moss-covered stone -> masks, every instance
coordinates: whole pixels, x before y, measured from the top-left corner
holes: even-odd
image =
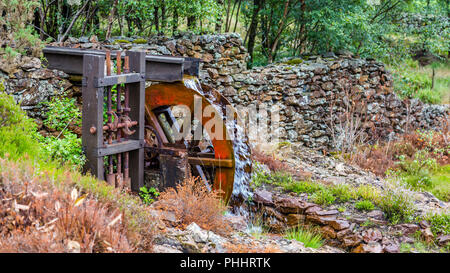
[[[140,38],[138,39],[133,40],[133,43],[136,44],[146,44],[148,41],[146,39]]]
[[[117,40],[115,40],[114,43],[115,44],[125,43],[130,44],[131,42],[127,40],[119,39]]]
[[[295,59],[291,59],[285,62],[285,64],[291,65],[295,65],[303,63],[303,60],[299,58],[293,58]]]

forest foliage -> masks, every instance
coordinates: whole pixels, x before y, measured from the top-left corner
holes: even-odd
[[[21,42],[25,36],[29,38],[33,31],[41,40],[62,41],[71,36],[75,37],[96,35],[101,40],[116,36],[137,36],[145,38],[158,34],[175,35],[183,31],[190,31],[198,33],[213,33],[236,32],[240,33],[251,56],[249,66],[270,63],[285,57],[344,50],[348,50],[363,57],[372,57],[389,63],[393,63],[421,52],[430,52],[438,57],[447,58],[449,50],[449,25],[450,7],[449,0],[188,0],[101,0],[97,1],[85,0],[1,0],[0,5],[0,23],[2,30],[12,29],[20,51],[32,47]],[[408,24],[408,18],[419,18],[416,25]],[[8,50],[8,46],[2,45],[2,51]],[[38,42],[34,39],[29,39],[34,43]]]

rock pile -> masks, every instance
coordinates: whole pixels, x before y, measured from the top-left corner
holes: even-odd
[[[355,123],[360,125],[357,130],[365,140],[393,137],[397,133],[413,128],[433,129],[441,126],[449,113],[449,106],[423,104],[418,100],[401,100],[392,90],[392,77],[382,64],[370,59],[354,58],[350,52],[327,53],[320,56],[305,56],[282,63],[246,70],[248,55],[238,34],[196,35],[187,33],[171,38],[156,36],[148,40],[137,37],[115,37],[101,44],[96,37],[70,38],[62,45],[86,49],[145,50],[148,54],[180,56],[200,58],[202,62],[200,68],[200,81],[218,90],[236,106],[265,105],[269,108],[276,105],[281,109],[278,133],[282,140],[301,143],[309,148],[340,148],[344,133],[352,130],[346,127],[342,117],[347,116]],[[79,94],[80,88],[71,84],[64,73],[43,68],[38,58],[19,57],[20,69],[13,71],[0,67],[0,72],[7,92],[14,95],[17,101],[21,101],[22,107],[29,112],[31,117],[40,118],[42,110],[39,103],[65,91],[74,94]],[[358,106],[351,111],[346,110],[352,103]],[[347,89],[346,82],[353,86]]]
[[[69,76],[65,73],[61,71],[48,69],[43,67],[39,58],[24,56],[18,54],[15,58],[13,64],[9,67],[0,66],[0,81],[2,88],[8,94],[12,95],[17,103],[20,103],[22,109],[26,110],[29,116],[38,120],[38,124],[45,114],[45,110],[41,102],[48,101],[54,96],[66,94],[72,94],[74,86],[69,80]]]
[[[292,65],[282,63],[257,68],[232,75],[233,80],[222,82],[216,87],[231,101],[236,105],[266,104],[266,110],[275,105],[280,106],[280,126],[282,139],[302,143],[306,146],[317,148],[339,148],[339,137],[341,133],[353,129],[345,127],[345,121],[339,121],[339,117],[349,114],[354,123],[361,124],[360,130],[365,132],[366,139],[392,136],[396,133],[403,133],[406,128],[422,128],[427,129],[440,127],[443,118],[448,118],[449,106],[427,105],[416,99],[408,100],[401,100],[392,90],[392,76],[385,70],[384,65],[373,60],[354,59],[350,56],[329,54],[327,58],[314,56],[304,60],[298,60],[299,64]],[[345,87],[345,81],[350,83],[352,87]],[[353,108],[348,103],[352,103],[357,106]]]

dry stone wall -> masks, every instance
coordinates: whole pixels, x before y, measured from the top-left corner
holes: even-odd
[[[17,55],[9,67],[0,65],[0,86],[2,90],[8,94],[12,95],[16,102],[20,104],[22,109],[27,111],[28,115],[37,120],[42,126],[42,120],[45,116],[46,107],[42,103],[50,100],[52,97],[62,95],[72,95],[77,91],[81,90],[75,87],[69,80],[69,75],[61,71],[48,69],[43,67],[39,58]]]
[[[203,61],[200,66],[200,78],[202,82],[215,88],[231,101],[235,106],[265,105],[269,108],[275,105],[280,106],[280,131],[282,140],[302,143],[308,147],[319,148],[340,148],[343,132],[349,132],[342,117],[349,117],[363,128],[362,133],[366,140],[382,137],[390,137],[409,128],[439,128],[444,120],[448,120],[449,108],[444,105],[426,105],[417,100],[402,100],[392,92],[392,77],[383,64],[369,59],[353,58],[350,52],[330,53],[319,56],[306,56],[283,63],[279,63],[247,70],[248,55],[238,34],[231,33],[216,35],[202,35],[184,34],[171,38],[156,36],[147,41],[137,38],[115,37],[100,44],[95,37],[69,38],[64,45],[86,49],[122,49],[145,50],[148,54],[182,56],[199,58]],[[39,58],[19,57],[17,68],[13,71],[0,67],[0,73],[6,92],[13,95],[32,118],[41,118],[45,110],[40,103],[56,95],[80,96],[80,86],[69,82],[68,75],[59,71],[42,68]]]
[[[329,57],[313,56],[294,65],[284,64],[276,64],[257,68],[232,75],[233,80],[217,87],[226,97],[236,105],[265,104],[269,106],[279,105],[281,109],[280,125],[284,139],[296,142],[301,142],[310,147],[319,148],[339,147],[342,143],[341,137],[348,137],[349,131],[354,130],[355,134],[360,132],[365,140],[390,137],[397,133],[402,133],[409,128],[439,128],[444,120],[448,118],[448,106],[422,104],[419,100],[401,100],[392,90],[392,77],[386,70],[383,64],[372,60],[355,59],[350,56],[329,54]],[[357,129],[353,124],[360,124],[362,129]]]
[[[123,48],[134,48],[146,50],[150,54],[179,56],[200,58],[202,62],[200,69],[200,78],[202,82],[215,88],[231,101],[235,106],[264,105],[269,108],[275,105],[280,107],[281,121],[279,125],[282,140],[300,142],[310,147],[319,148],[340,148],[342,140],[341,132],[350,129],[338,125],[343,123],[342,117],[348,114],[347,102],[356,102],[357,106],[351,110],[352,122],[361,123],[361,133],[365,140],[375,139],[380,137],[387,138],[411,128],[436,129],[440,127],[443,119],[448,119],[448,106],[422,104],[419,100],[401,100],[392,90],[392,77],[383,64],[370,59],[354,58],[350,52],[329,53],[319,56],[308,56],[282,63],[246,70],[248,55],[238,34],[231,33],[218,35],[199,35],[185,34],[172,38],[158,36],[151,38],[147,44],[133,45],[133,39],[128,39],[129,43],[117,43],[122,37],[117,37],[111,40],[110,48],[118,49],[119,45]],[[345,87],[351,84],[351,88]]]

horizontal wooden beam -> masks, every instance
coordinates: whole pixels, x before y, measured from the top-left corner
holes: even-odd
[[[234,164],[232,160],[230,159],[219,159],[215,158],[197,157],[188,157],[188,162],[191,164],[196,165],[211,166],[227,168],[232,168]]]
[[[200,59],[187,57],[162,56],[154,55],[145,55],[145,79],[151,81],[170,82],[181,81],[183,78],[183,74],[198,76],[199,74],[199,65]],[[57,47],[48,46],[43,49],[44,56],[46,57],[48,64],[48,68],[61,70],[70,75],[81,75],[83,70],[83,56],[87,54],[101,56],[105,56],[105,51],[97,50],[85,50],[77,48]],[[112,50],[110,55],[114,58],[117,56],[116,51]]]
[[[103,147],[97,149],[97,157],[101,157],[110,155],[115,154],[127,152],[139,149],[144,147],[145,143],[144,139],[143,141],[137,140],[127,140],[125,141],[118,142],[114,142],[111,144],[107,144]]]

